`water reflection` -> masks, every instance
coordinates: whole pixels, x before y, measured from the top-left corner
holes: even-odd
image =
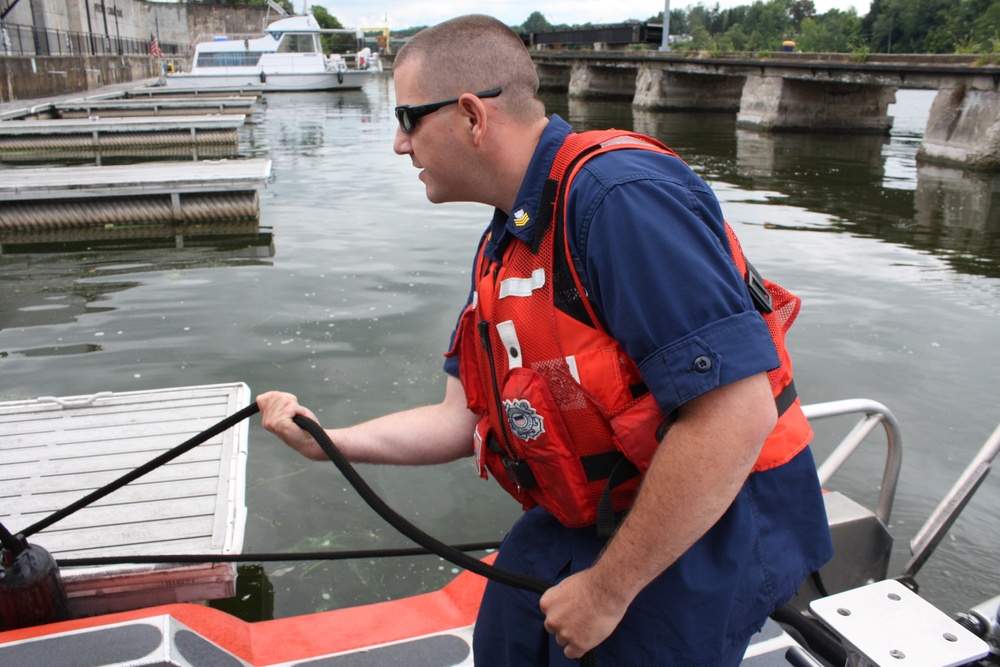
[[[916,156],[933,91],[901,90],[890,110],[896,121],[891,136],[842,134],[761,132],[736,128],[734,114],[648,111],[629,109],[627,104],[546,97],[547,108],[566,117],[579,130],[617,126],[654,136],[673,148],[707,180],[724,182],[748,191],[763,192],[767,198],[827,216],[821,224],[812,223],[809,229],[876,238],[939,255],[958,272],[993,277],[1000,277],[1000,204],[997,200],[1000,177],[918,163]]]
[[[253,222],[185,225],[153,225],[37,231],[18,229],[0,231],[0,274],[6,287],[0,300],[0,330],[72,323],[87,315],[108,312],[113,307],[98,305],[117,293],[144,285],[142,274],[197,269],[269,264],[274,253],[272,232]],[[77,354],[102,350],[100,345],[73,344],[15,349],[7,353],[29,356]]]
[[[948,262],[957,271],[968,274],[1000,277],[1000,265],[997,261],[1000,256],[1000,176],[996,175],[964,172],[960,170],[930,165],[920,165],[917,171],[918,185],[915,198],[916,222],[912,241],[916,246],[931,249],[945,249],[949,251]]]

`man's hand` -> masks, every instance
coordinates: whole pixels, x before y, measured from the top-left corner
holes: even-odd
[[[544,627],[564,649],[565,655],[572,659],[579,658],[602,642],[615,630],[628,608],[628,600],[614,590],[613,577],[603,577],[592,568],[571,576],[551,588],[541,597],[540,607],[545,616]]]
[[[302,415],[318,423],[318,420],[312,412],[298,403],[296,396],[282,392],[268,392],[257,396],[256,401],[262,413],[262,424],[264,428],[271,432],[302,455],[314,460],[326,460],[326,456],[318,445],[308,433],[297,426],[291,419],[297,415]]]

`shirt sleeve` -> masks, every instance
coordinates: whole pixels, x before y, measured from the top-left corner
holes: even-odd
[[[730,256],[721,209],[711,188],[677,158],[641,150],[621,150],[592,158],[575,178],[567,207],[567,228],[576,267],[599,316],[610,333],[638,365],[644,380],[663,411],[668,414],[680,405],[715,388],[778,367],[779,361],[764,320],[754,308],[745,284]]]

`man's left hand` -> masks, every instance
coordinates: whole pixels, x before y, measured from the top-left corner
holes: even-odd
[[[545,615],[544,627],[564,649],[565,655],[572,659],[579,658],[605,640],[618,625],[628,607],[628,602],[617,600],[622,596],[614,594],[612,581],[588,569],[567,578],[544,593],[540,601],[540,609]]]

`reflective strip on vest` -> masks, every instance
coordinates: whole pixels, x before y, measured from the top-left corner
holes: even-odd
[[[509,278],[502,280],[500,284],[499,297],[501,299],[511,296],[522,297],[530,297],[534,290],[544,287],[545,283],[545,272],[544,268],[538,268],[533,271],[530,278]]]
[[[518,368],[522,366],[522,356],[520,344],[518,340],[516,330],[513,321],[509,320],[497,324],[497,331],[504,345],[507,355],[509,368]]]
[[[578,384],[581,383],[580,377],[575,355],[565,356],[565,360],[569,368],[571,374]]]

